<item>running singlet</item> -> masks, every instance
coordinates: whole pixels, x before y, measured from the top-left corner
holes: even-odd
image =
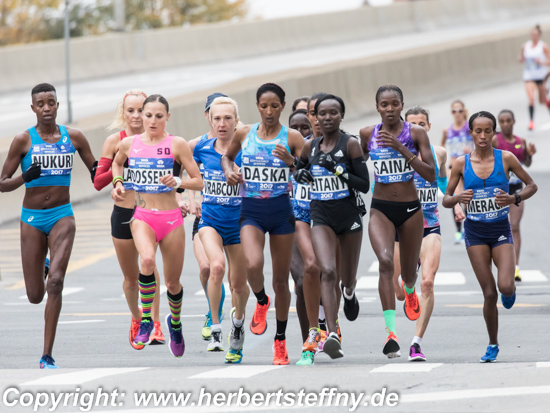
[[[369,156],[373,161],[375,182],[384,183],[384,184],[409,181],[414,177],[414,170],[410,164],[408,164],[401,153],[391,148],[378,146],[377,139],[380,130],[383,124],[376,125],[372,132],[368,147]],[[411,136],[411,124],[408,122],[404,122],[402,131],[397,139],[407,147],[413,154],[417,155],[418,153]]]
[[[277,144],[284,145],[289,152],[288,139],[288,128],[283,125],[280,132],[276,138],[266,141],[259,138],[257,134],[259,122],[251,127],[250,131],[242,144],[242,165],[244,184],[243,197],[250,198],[272,198],[287,194],[292,190],[289,189],[290,175],[290,168],[281,160],[273,155],[271,155]]]
[[[311,199],[310,190],[310,186],[306,184],[298,184],[295,180],[291,174],[291,179],[293,190],[291,193],[291,197],[296,205],[301,208],[306,210],[310,210],[310,203]],[[311,135],[303,139],[307,141]]]
[[[238,220],[241,202],[240,189],[240,185],[229,186],[226,181],[221,162],[222,155],[215,150],[216,137],[208,140],[202,140],[195,146],[193,154],[195,160],[199,165],[203,165],[204,175],[204,188],[202,194],[202,214],[221,223],[231,220]],[[240,151],[235,160],[236,165],[241,167],[241,153]]]
[[[66,127],[62,125],[58,125],[61,137],[57,143],[47,143],[43,141],[34,127],[28,129],[31,139],[31,146],[29,151],[21,161],[21,168],[22,172],[26,171],[32,163],[40,163],[41,167],[41,174],[39,178],[24,184],[26,188],[34,187],[55,186],[70,186],[71,174],[74,161],[75,148],[72,144],[68,133]]]
[[[203,142],[207,140],[208,140],[208,134],[203,134],[205,135],[202,135],[197,144],[198,145]],[[204,164],[200,163],[199,166],[199,170],[202,178],[204,178]]]
[[[165,175],[172,174],[178,177],[181,167],[174,159],[172,152],[172,146],[173,136],[169,135],[156,145],[144,145],[141,140],[141,135],[135,135],[132,142],[128,159],[128,182],[124,182],[124,188],[130,190],[134,190],[141,193],[148,193],[152,194],[172,191],[174,188],[165,186],[159,182],[160,178]]]
[[[319,166],[319,158],[322,153],[320,149],[320,144],[323,137],[319,137],[312,140],[311,151],[309,157],[310,171],[314,179],[311,185],[311,201],[331,201],[344,199],[349,197],[354,198],[355,205],[361,209],[364,209],[364,203],[362,198],[358,192],[348,187],[347,183],[323,167]],[[344,169],[344,173],[351,168],[351,161],[347,152],[347,146],[350,136],[344,133],[340,133],[340,138],[332,150],[328,154]]]
[[[509,206],[501,207],[497,205],[495,196],[500,193],[499,188],[507,193],[509,189],[507,177],[503,167],[502,156],[502,151],[494,148],[494,167],[490,176],[484,180],[478,177],[474,171],[470,161],[470,154],[465,155],[464,178],[464,186],[465,190],[472,189],[474,193],[473,197],[467,207],[467,218],[473,221],[492,222],[508,218],[509,210]]]
[[[474,146],[472,138],[469,132],[469,126],[467,121],[464,126],[458,131],[454,129],[452,123],[447,130],[446,139],[446,144],[449,154],[449,158],[457,158],[466,154],[472,151]]]
[[[526,151],[525,150],[522,140],[518,137],[514,135],[515,141],[514,143],[510,143],[506,141],[501,133],[497,134],[498,145],[499,149],[509,151],[513,153],[522,165],[524,164]],[[522,181],[511,171],[509,173],[509,184],[514,185],[518,184]]]
[[[523,77],[524,81],[540,81],[544,80],[548,72],[548,67],[537,62],[537,60],[542,63],[546,63],[546,56],[544,50],[544,45],[545,43],[539,40],[536,46],[533,47],[533,43],[529,39],[524,48],[523,55],[525,62],[523,73]]]
[[[433,146],[430,145],[435,163],[436,175],[436,180],[430,183],[423,178],[415,171],[414,180],[420,202],[422,206],[424,224],[424,228],[431,228],[440,226],[438,208],[438,193],[437,176],[439,176],[439,168],[436,155]]]

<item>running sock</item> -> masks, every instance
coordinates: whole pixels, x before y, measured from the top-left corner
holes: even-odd
[[[254,294],[256,297],[259,305],[267,305],[268,303],[268,298],[265,292],[265,288],[261,288],[263,289],[259,292],[258,293],[254,292]]]
[[[351,296],[346,293],[346,287],[342,285],[342,291],[345,299],[346,298],[347,300],[351,300],[353,297],[354,293],[353,292]]]
[[[395,310],[384,310],[383,313],[385,321],[386,326],[391,333],[392,331],[395,335]]]
[[[154,273],[150,275],[146,275],[139,273],[138,281],[141,300],[142,308],[142,321],[148,322],[152,321],[151,315],[151,311],[153,300],[156,290],[156,282],[155,278]]]
[[[321,304],[319,307],[319,318],[320,322],[322,320],[324,321],[326,317],[325,318],[325,313],[324,308]]]
[[[534,105],[529,105],[529,112],[530,120],[532,121],[534,117]]]
[[[414,336],[414,337],[411,344],[412,345],[416,344],[420,345],[422,341],[422,338],[417,336]]]
[[[517,270],[519,270],[520,267],[518,266],[520,265],[516,265],[515,268]]]
[[[211,329],[211,331],[221,331],[222,327],[222,325],[220,324],[212,324]]]
[[[415,287],[411,288],[407,287],[406,282],[404,285],[404,288],[407,294],[410,294],[414,292],[415,291]]]
[[[180,317],[181,309],[183,294],[183,287],[180,292],[174,295],[167,291],[167,295],[169,303],[171,314],[171,325],[173,329],[178,330],[181,328],[181,324]]]
[[[235,317],[233,317],[233,322],[234,326],[238,328],[242,326],[244,322],[244,315],[242,319],[238,319]]]
[[[286,333],[285,335],[288,320],[281,321],[277,319],[277,326],[275,339],[278,340],[283,341],[281,340],[286,340]]]

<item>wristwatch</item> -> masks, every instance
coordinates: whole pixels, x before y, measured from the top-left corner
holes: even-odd
[[[513,194],[515,195],[515,205],[519,207],[519,205],[522,200],[521,201],[521,196],[517,193]]]
[[[344,173],[344,168],[340,165],[338,165],[335,170],[334,175],[337,176],[338,176]]]

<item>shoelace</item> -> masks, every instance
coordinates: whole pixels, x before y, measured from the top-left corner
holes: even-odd
[[[418,297],[415,290],[413,293],[407,295],[409,298],[411,306],[413,309],[418,307]]]
[[[49,355],[44,355],[42,359],[44,363],[50,365],[55,363],[54,359]]]
[[[275,345],[275,353],[276,357],[280,358],[284,358],[285,354],[286,346],[284,341],[280,341],[278,345]]]
[[[254,314],[254,317],[256,321],[258,321],[264,318],[265,318],[268,308],[267,304],[265,305],[258,305],[257,309]]]
[[[213,341],[216,342],[221,343],[221,333],[220,331],[216,331],[211,333]]]
[[[316,339],[318,335],[320,339],[320,334],[315,330],[310,330],[309,335],[307,342],[311,344],[320,341]]]
[[[182,336],[181,332],[181,328],[179,329],[170,328],[169,330],[171,339],[173,341],[177,344],[180,344],[182,341],[183,336]]]
[[[414,352],[417,353],[421,353],[420,345],[417,343],[415,343],[411,346],[414,348]]]
[[[204,325],[204,327],[209,327],[209,324],[211,320],[210,316],[207,314],[205,315],[206,319]]]
[[[242,327],[243,326],[239,327],[233,325],[233,336],[235,340],[240,340]]]
[[[150,334],[154,327],[152,322],[142,322],[140,325],[139,331],[139,335],[146,334],[144,333],[148,333]]]

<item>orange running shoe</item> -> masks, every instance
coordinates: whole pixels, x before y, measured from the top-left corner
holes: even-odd
[[[306,351],[313,352],[317,352],[320,340],[321,340],[321,334],[319,329],[317,328],[310,328],[309,331],[309,335],[307,339],[304,343],[302,348],[302,352]]]
[[[257,303],[256,308],[251,321],[250,325],[250,329],[253,334],[258,335],[262,335],[266,331],[267,327],[267,322],[266,318],[267,316],[267,312],[270,306],[270,299],[268,295],[268,303],[265,305],[261,305]]]
[[[410,294],[407,293],[405,289],[405,284],[402,280],[402,287],[405,294],[404,311],[406,316],[409,320],[414,321],[418,319],[421,311],[420,304],[418,297],[415,290]]]
[[[287,365],[289,364],[289,360],[286,345],[286,340],[277,340],[276,338],[274,345],[274,353],[273,364],[276,365]]]
[[[531,120],[529,124],[529,125],[528,129],[532,131],[533,130],[535,129],[535,124],[533,120]]]
[[[393,358],[400,357],[400,347],[396,335],[387,328],[386,329],[387,334],[388,332],[388,336],[383,349],[383,353],[389,358]]]
[[[339,320],[337,318],[336,322],[337,328],[337,334],[339,338],[341,344],[342,340],[342,336],[339,324]]]
[[[161,324],[158,320],[158,322],[154,322],[154,328],[153,332],[151,336],[151,341],[150,345],[161,345],[165,344],[165,338],[161,330]]]
[[[132,347],[137,350],[141,350],[146,346],[142,345],[136,344],[135,345],[134,340],[139,331],[141,320],[136,320],[132,318],[131,322],[131,326],[129,336],[129,340]]]

